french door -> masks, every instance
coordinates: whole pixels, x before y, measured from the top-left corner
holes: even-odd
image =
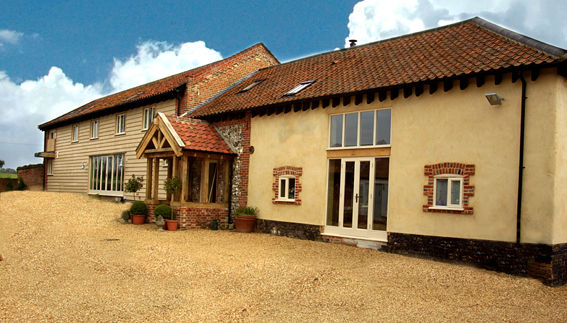
[[[387,215],[389,158],[367,158],[353,158],[333,159],[329,160],[329,171],[327,217],[325,233],[351,237],[367,238],[386,241],[386,225]]]

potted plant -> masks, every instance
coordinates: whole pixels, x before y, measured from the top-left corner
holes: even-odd
[[[127,192],[134,193],[134,200],[136,200],[137,194],[138,191],[142,188],[143,184],[143,178],[141,177],[137,177],[137,179],[133,173],[132,176],[127,182],[124,187],[124,190]]]
[[[237,208],[234,213],[236,229],[237,232],[243,232],[248,233],[252,232],[255,223],[256,217],[259,211],[256,207],[242,206]]]
[[[172,194],[173,198],[172,201],[177,199],[179,191],[182,189],[182,185],[181,180],[177,177],[172,177],[174,178],[170,178],[166,179],[164,186],[165,189],[168,194]]]
[[[132,218],[132,223],[135,224],[144,224],[145,222],[145,218],[148,213],[148,209],[145,203],[141,201],[134,201],[130,209],[130,214]]]
[[[164,219],[166,223],[168,232],[169,231],[177,231],[178,221],[173,219],[174,218],[173,213],[173,209],[169,206],[165,204],[160,204],[160,205],[156,207],[154,211],[154,215],[156,218],[160,217]]]

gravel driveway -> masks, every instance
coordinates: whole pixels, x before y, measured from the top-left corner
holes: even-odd
[[[0,253],[4,259],[0,264],[0,321],[323,321],[513,321],[550,322],[567,321],[567,287],[551,288],[533,279],[516,277],[466,266],[455,265],[345,246],[279,237],[263,234],[243,234],[226,231],[195,230],[171,232],[158,232],[153,224],[138,226],[122,224],[117,221],[121,211],[130,205],[95,200],[84,195],[25,191],[0,193]]]

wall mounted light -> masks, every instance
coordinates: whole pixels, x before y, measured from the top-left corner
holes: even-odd
[[[486,93],[485,96],[491,105],[501,105],[504,98],[501,98],[498,94],[494,93]]]
[[[81,167],[81,169],[85,169],[85,164],[86,163],[82,162]]]

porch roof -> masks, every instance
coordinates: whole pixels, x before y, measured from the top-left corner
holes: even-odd
[[[183,150],[191,150],[230,154],[234,153],[218,132],[212,125],[205,121],[186,117],[166,116],[173,129],[184,143]]]

